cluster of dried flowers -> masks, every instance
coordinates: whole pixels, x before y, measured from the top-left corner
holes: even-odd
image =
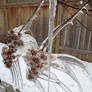
[[[29,49],[28,52],[25,57],[24,57],[26,62],[28,66],[27,77],[29,80],[34,80],[38,77],[39,73],[43,70],[45,64],[46,65],[47,64],[46,59],[47,61],[47,56],[44,52],[35,50],[33,49]]]
[[[13,62],[16,58],[16,56],[14,55],[16,52],[18,47],[23,46],[23,41],[20,39],[22,35],[20,34],[22,33],[15,33],[14,31],[10,31],[8,34],[8,35],[5,40],[6,44],[7,44],[7,48],[6,45],[4,48],[3,46],[2,52],[2,56],[4,60],[3,61],[7,68],[11,68]]]

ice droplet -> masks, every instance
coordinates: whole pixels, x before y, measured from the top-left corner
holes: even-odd
[[[82,10],[79,12],[83,14],[83,11]]]
[[[83,4],[83,1],[81,0],[80,3],[81,4]]]
[[[68,22],[73,25],[73,22],[72,21]]]
[[[87,11],[89,10],[85,7],[82,8],[85,9]]]

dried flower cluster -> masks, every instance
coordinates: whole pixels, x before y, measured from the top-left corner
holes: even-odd
[[[8,35],[5,40],[6,44],[7,44],[7,48],[6,45],[4,48],[3,46],[2,52],[2,56],[4,60],[4,64],[5,64],[7,68],[10,68],[15,58],[16,58],[14,54],[17,50],[18,47],[23,46],[23,41],[21,40],[20,39],[22,35],[20,34],[22,33],[14,33],[14,31],[10,31],[8,34]]]
[[[44,66],[45,65],[46,65],[47,56],[46,56],[44,52],[35,50],[34,49],[30,49],[29,51],[28,49],[28,52],[26,56],[24,57],[26,62],[28,66],[28,70],[27,77],[29,80],[35,80],[39,74],[42,70]]]

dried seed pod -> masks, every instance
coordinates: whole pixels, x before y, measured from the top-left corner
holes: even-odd
[[[28,63],[31,65],[28,66],[32,65],[30,66],[34,66],[34,63],[32,62]]]
[[[34,56],[32,56],[32,61],[36,63],[36,64],[40,63],[40,61],[38,57]]]
[[[31,71],[36,71],[36,68],[35,67],[31,67]]]
[[[6,41],[6,43],[8,46],[8,48],[4,47],[2,50],[2,54],[5,64],[7,68],[10,68],[12,63],[11,61],[13,61],[16,57],[15,58],[14,54],[17,50],[17,47],[22,46],[23,46],[23,42],[24,41],[20,40],[20,37],[23,35],[20,33],[15,33],[14,31],[10,31],[8,34],[8,35],[5,41]]]
[[[34,78],[34,77],[31,70],[29,68],[28,70],[28,76],[27,74],[28,78],[28,79],[33,80]]]
[[[34,78],[35,77],[31,74],[28,74],[28,78],[29,80],[33,80]]]
[[[12,48],[9,50],[13,53],[14,53],[18,50],[16,48]]]
[[[14,59],[16,58],[15,55],[12,55],[11,58]]]
[[[12,60],[12,56],[11,55],[7,57],[8,60]]]
[[[46,60],[47,58],[44,53],[41,53],[40,56],[41,59]]]
[[[34,75],[38,75],[38,71],[34,71],[33,73]]]
[[[11,49],[15,48],[15,46],[13,45],[9,45],[10,50]]]
[[[5,41],[6,44],[8,44],[12,42],[11,38],[6,38]]]
[[[18,40],[17,43],[18,46],[23,46],[24,45],[22,40]]]
[[[11,55],[13,52],[9,49],[7,52],[8,55]]]
[[[36,67],[41,69],[43,66],[43,64],[38,64]]]
[[[37,53],[37,51],[33,49],[30,50],[32,55],[36,55]]]
[[[12,43],[16,46],[17,45],[17,41],[16,40]]]
[[[18,40],[18,37],[15,33],[12,37],[12,40]]]
[[[20,33],[18,33],[18,37],[21,37],[23,35]]]
[[[11,68],[12,64],[12,62],[6,62],[4,63],[7,68]]]
[[[13,29],[11,32],[10,30],[10,34],[14,34],[14,33]]]

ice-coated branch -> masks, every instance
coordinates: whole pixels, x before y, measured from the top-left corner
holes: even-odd
[[[59,32],[69,24],[71,24],[76,17],[81,13],[82,9],[88,5],[88,2],[84,3],[86,4],[83,4],[81,8],[75,13],[67,20],[62,24],[58,25],[55,29],[54,27],[53,34],[53,40]],[[43,42],[40,47],[41,48],[39,49],[43,51],[45,47],[46,48],[47,48],[48,42],[48,36]]]
[[[29,26],[36,17],[36,15],[45,1],[46,0],[41,0],[40,4],[38,6],[32,15],[28,20],[23,26],[20,30],[19,32],[21,32],[23,29],[28,27],[28,24]]]

